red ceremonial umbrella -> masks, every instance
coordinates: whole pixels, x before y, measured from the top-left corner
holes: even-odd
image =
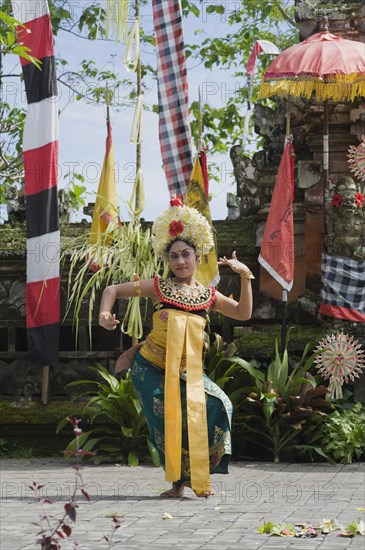
[[[338,101],[352,101],[358,97],[365,97],[365,43],[344,39],[328,32],[328,27],[325,22],[322,31],[280,53],[269,66],[264,76],[260,91],[259,98],[268,98],[276,95],[302,97],[309,99],[313,96],[319,101],[324,101],[323,161],[323,181],[325,188],[328,181],[328,100]]]

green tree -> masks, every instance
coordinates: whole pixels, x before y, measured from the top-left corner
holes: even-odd
[[[1,102],[0,109],[0,136],[7,134],[8,139],[5,144],[5,140],[1,139],[0,155],[0,171],[2,175],[2,183],[0,186],[0,203],[6,202],[6,199],[15,199],[18,191],[18,176],[22,171],[21,140],[21,131],[24,119],[24,110],[17,108],[11,108],[8,102]],[[13,55],[22,57],[32,63],[40,69],[41,65],[40,61],[31,55],[30,49],[16,41],[16,30],[18,26],[25,27],[21,23],[10,15],[6,10],[6,6],[1,5],[0,14],[0,90],[1,92],[2,72],[2,59],[4,55]]]
[[[239,137],[242,129],[242,107],[247,101],[247,91],[245,73],[245,65],[255,40],[262,38],[273,41],[280,49],[284,49],[297,40],[297,29],[294,22],[294,0],[243,0],[235,2],[196,0],[182,0],[183,13],[188,22],[193,19],[201,23],[201,29],[197,30],[195,43],[185,45],[186,57],[196,70],[201,66],[212,70],[213,79],[215,70],[223,69],[236,78],[238,84],[235,91],[220,108],[210,106],[208,100],[204,102],[203,117],[204,137],[211,153],[227,151]],[[112,109],[119,110],[135,105],[135,79],[122,77],[113,69],[98,66],[93,59],[80,59],[78,70],[68,68],[68,60],[57,58],[58,83],[61,88],[68,88],[73,99],[93,105],[105,101],[105,88],[107,83],[112,96]],[[0,103],[0,134],[3,144],[0,160],[0,171],[6,175],[0,185],[0,201],[4,202],[22,187],[23,177],[21,154],[22,129],[25,111],[18,106],[14,107],[5,101]],[[98,1],[88,3],[83,10],[70,1],[60,0],[49,0],[54,35],[66,33],[80,37],[86,41],[114,40],[105,38],[106,15],[105,4]],[[145,92],[154,84],[156,72],[153,66],[144,60],[152,58],[145,53],[154,53],[155,42],[150,15],[146,21],[142,10],[141,40],[142,44],[142,72]],[[13,42],[14,28],[10,30],[12,37],[5,32],[11,12],[11,0],[2,0],[0,7],[5,16],[0,25],[1,55],[20,53]],[[229,23],[233,31],[224,36],[211,38],[207,31],[208,18],[217,15]],[[198,102],[194,101],[190,107],[195,119],[192,124],[193,136],[197,137]],[[150,0],[139,0],[145,10],[152,10]],[[15,75],[2,74],[0,64],[0,89],[5,79]],[[157,105],[145,105],[146,109],[157,111]],[[268,60],[261,56],[260,66],[267,64]],[[17,76],[21,78],[19,67]],[[3,41],[7,41],[4,48]]]
[[[249,98],[246,83],[245,66],[256,40],[263,39],[271,41],[281,50],[287,48],[298,40],[298,32],[294,19],[294,0],[283,1],[267,0],[241,0],[241,2],[205,2],[201,0],[199,4],[201,19],[205,20],[214,13],[219,14],[232,28],[232,32],[224,36],[212,39],[203,28],[198,34],[199,40],[197,44],[186,45],[186,55],[205,67],[213,71],[218,68],[226,70],[237,79],[237,86],[221,108],[212,108],[208,103],[204,101],[203,117],[204,137],[212,152],[225,152],[238,140],[242,130],[242,108]],[[261,55],[258,65],[256,83],[260,80],[263,67],[268,66],[269,56]],[[196,119],[192,125],[193,134],[197,135],[197,123],[198,103],[194,102],[191,107]],[[257,90],[257,85],[254,89],[254,98]]]
[[[0,11],[0,55],[11,54],[20,56],[34,64],[40,68],[40,64],[39,60],[31,55],[30,49],[25,46],[21,43],[17,42],[16,37],[16,30],[18,26],[25,28],[20,22],[7,13],[2,8]]]

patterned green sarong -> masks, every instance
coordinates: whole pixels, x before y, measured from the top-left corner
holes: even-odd
[[[165,466],[164,441],[164,393],[165,371],[147,360],[138,352],[131,369],[133,387],[146,418],[152,442],[159,454],[162,465]],[[232,404],[224,392],[204,374],[204,388],[206,396],[206,414],[208,425],[209,453],[210,473],[216,473],[227,474],[231,453],[231,443],[230,430],[232,414]],[[186,397],[186,376],[183,372],[180,376],[180,389],[182,408],[182,458],[181,481],[190,481],[190,469],[187,424]]]

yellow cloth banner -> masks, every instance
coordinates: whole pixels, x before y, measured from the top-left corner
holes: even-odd
[[[197,210],[206,217],[212,227],[212,222],[208,198],[205,189],[203,173],[199,158],[197,157],[194,164],[189,184],[184,200],[184,204]],[[216,285],[219,280],[219,274],[217,262],[217,255],[214,247],[213,250],[208,254],[201,257],[201,261],[196,270],[195,276],[197,280],[205,286],[211,284]]]
[[[165,479],[172,482],[180,480],[181,476],[182,420],[179,376],[182,354],[186,354],[188,436],[190,465],[191,487],[197,493],[210,492],[209,452],[208,429],[206,414],[206,405],[203,378],[202,360],[204,319],[196,315],[170,309],[168,318],[167,335],[165,385]]]
[[[114,222],[118,220],[118,209],[117,205],[118,199],[116,189],[116,180],[115,169],[114,150],[112,140],[112,133],[110,123],[107,124],[108,132],[106,142],[106,151],[95,204],[89,239],[89,244],[92,245],[102,240],[105,232],[110,222]],[[106,238],[105,244],[109,244],[110,239]]]

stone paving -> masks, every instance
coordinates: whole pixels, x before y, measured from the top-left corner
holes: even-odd
[[[91,503],[78,496],[77,520],[73,532],[73,539],[78,541],[78,549],[98,550],[109,548],[102,535],[111,535],[111,513],[120,516],[121,528],[116,531],[115,540],[120,542],[115,548],[157,550],[181,548],[185,550],[267,550],[297,548],[303,550],[365,549],[365,537],[359,536],[353,539],[338,538],[335,533],[311,539],[272,537],[257,533],[257,528],[264,520],[319,523],[325,518],[336,518],[339,523],[345,525],[364,516],[364,512],[355,509],[364,507],[365,463],[333,466],[325,464],[286,464],[236,462],[231,465],[229,475],[215,475],[212,479],[216,494],[208,499],[199,499],[188,488],[183,499],[159,499],[159,493],[168,487],[162,469],[149,466],[131,467],[115,465],[84,466],[82,472],[86,487],[91,497]],[[56,459],[38,459],[27,462],[23,460],[2,460],[1,465],[1,550],[23,550],[37,549],[36,540],[37,527],[32,523],[38,521],[40,504],[34,502],[33,493],[26,487],[34,481],[44,485],[43,496],[55,502],[46,506],[47,512],[59,518],[74,486],[75,472],[70,463]],[[62,543],[62,549],[73,549],[73,544],[68,541]],[[165,513],[170,514],[172,519],[164,519]]]

